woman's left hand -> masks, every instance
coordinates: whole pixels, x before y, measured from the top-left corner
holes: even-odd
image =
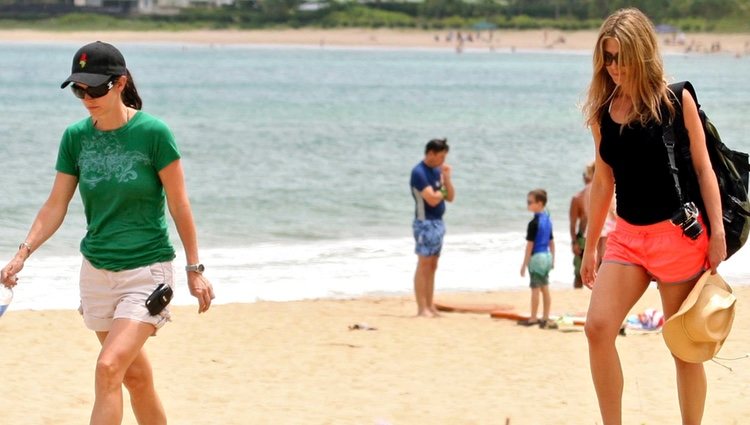
[[[209,309],[211,302],[215,297],[213,288],[210,282],[205,277],[203,274],[192,272],[188,272],[188,284],[191,294],[198,299],[199,305],[198,313],[204,313]]]
[[[711,273],[715,274],[720,263],[725,259],[727,254],[726,247],[725,236],[722,234],[713,233],[709,238],[708,257]]]

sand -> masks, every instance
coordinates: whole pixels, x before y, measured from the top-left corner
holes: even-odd
[[[455,33],[451,42],[445,42],[448,30],[436,31],[380,29],[274,29],[270,30],[202,30],[178,32],[160,31],[92,31],[50,32],[34,30],[0,30],[0,41],[23,42],[69,42],[84,43],[99,39],[113,43],[130,42],[159,42],[189,44],[229,45],[233,44],[335,46],[369,47],[391,48],[395,47],[456,49]],[[489,32],[483,32],[478,40],[474,32],[474,42],[464,42],[464,50],[548,50],[557,51],[561,50],[590,51],[596,41],[597,31],[517,30],[495,30],[490,41]],[[685,36],[684,44],[677,44],[674,35],[659,35],[664,50],[670,52],[686,52],[689,46],[692,52],[710,51],[711,45],[718,42],[721,52],[738,55],[750,54],[750,34],[732,34],[690,33]],[[437,35],[440,41],[434,40]]]
[[[437,319],[414,319],[414,306],[410,297],[316,300],[293,302],[218,305],[201,317],[193,307],[174,307],[175,319],[146,344],[155,367],[156,382],[172,424],[361,424],[366,425],[487,424],[540,425],[601,423],[589,374],[586,339],[581,329],[547,330],[520,327],[508,320],[494,320],[485,315],[447,314]],[[99,347],[94,335],[84,327],[77,311],[9,311],[0,320],[1,373],[0,423],[74,425],[87,423],[93,401],[93,370]],[[673,362],[659,334],[633,335],[617,338],[625,372],[624,419],[626,424],[679,424]],[[709,391],[704,424],[743,424],[750,413],[750,358],[734,361],[724,361],[733,371],[711,362],[706,363]],[[750,309],[742,302],[750,293],[749,287],[736,287],[739,303],[734,329],[719,356],[740,358],[750,351],[749,327]],[[526,310],[528,290],[487,293],[439,294],[440,300],[511,304]],[[589,290],[553,290],[554,311],[577,312],[587,309]],[[659,306],[657,289],[651,287],[633,311]],[[366,323],[377,331],[348,330],[354,323]],[[127,408],[124,424],[137,423]]]
[[[601,424],[588,368],[587,344],[582,329],[547,330],[520,327],[508,320],[494,320],[485,315],[447,314],[438,319],[416,319],[412,297],[379,298],[219,305],[200,317],[194,307],[173,307],[175,320],[148,342],[147,349],[154,364],[157,385],[172,424],[239,424],[505,425]],[[93,400],[93,371],[99,347],[93,332],[86,330],[77,311],[15,311],[11,308],[0,320],[0,424],[80,425],[87,422]],[[381,30],[301,30],[154,32],[49,32],[18,30],[0,32],[0,42],[87,42],[96,39],[118,42],[144,42],[382,47],[456,48],[454,44],[433,41],[434,32]],[[659,334],[631,335],[617,339],[625,373],[624,424],[677,424],[679,420],[673,362]],[[712,362],[706,363],[709,391],[704,424],[744,424],[750,414],[750,358],[733,361],[721,361],[733,371]],[[492,41],[465,43],[468,48],[555,50],[590,50],[595,40],[596,32],[548,32],[546,45],[543,31],[496,31]],[[739,286],[736,324],[720,356],[741,358],[750,352],[749,310],[742,301],[750,294],[750,287]],[[528,290],[489,293],[437,294],[440,300],[508,304],[527,310]],[[589,290],[553,290],[554,311],[579,313],[588,307]],[[705,47],[718,40],[725,52],[743,53],[750,35],[689,34],[688,40]],[[659,306],[657,289],[651,287],[632,312]],[[364,323],[378,330],[348,330],[354,323]],[[137,423],[127,408],[123,424]],[[665,46],[666,50],[683,51],[685,46]],[[565,43],[549,43],[564,35]]]

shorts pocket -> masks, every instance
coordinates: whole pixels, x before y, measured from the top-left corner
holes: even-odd
[[[150,265],[148,268],[154,283],[154,288],[163,282],[174,289],[174,275],[173,266],[172,262],[163,262]]]

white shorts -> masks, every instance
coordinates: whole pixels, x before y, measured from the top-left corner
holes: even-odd
[[[145,305],[146,300],[159,284],[165,283],[174,289],[173,267],[171,262],[164,262],[129,270],[114,272],[95,268],[85,257],[82,263],[80,274],[80,293],[81,303],[79,311],[83,316],[85,324],[89,329],[99,332],[106,332],[110,330],[115,319],[128,319],[150,324],[154,326],[154,333],[171,319],[168,307],[155,316],[151,316]]]

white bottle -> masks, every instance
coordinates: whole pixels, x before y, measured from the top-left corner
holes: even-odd
[[[13,291],[9,288],[4,285],[0,284],[0,317],[2,316],[8,307],[11,302],[13,298]]]

